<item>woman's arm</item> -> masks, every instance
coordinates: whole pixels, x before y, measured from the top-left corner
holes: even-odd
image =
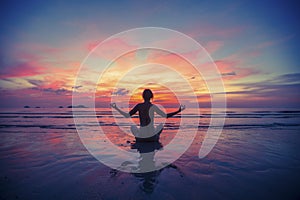
[[[129,118],[130,116],[130,114],[123,111],[119,108],[117,107],[116,103],[111,103],[110,106],[116,110],[126,118]]]
[[[185,105],[180,105],[180,106],[178,110],[174,112],[168,113],[166,118],[172,117],[173,116],[179,113],[185,109]]]
[[[168,113],[167,114],[163,112],[163,111],[156,106],[154,107],[156,108],[155,112],[161,116],[164,117],[168,118],[173,116],[177,114],[185,109],[185,106],[184,105],[180,105],[179,109],[178,110],[174,112]]]
[[[131,110],[129,111],[131,112],[127,113],[123,111],[119,108],[117,107],[116,103],[111,103],[110,106],[115,109],[126,118],[128,118],[133,115],[138,111],[138,105],[137,105]]]

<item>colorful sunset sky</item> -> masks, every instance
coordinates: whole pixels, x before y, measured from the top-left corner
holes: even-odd
[[[300,77],[299,6],[296,1],[178,1],[78,1],[1,1],[1,24],[0,41],[1,45],[0,86],[1,101],[0,108],[31,106],[50,107],[67,106],[72,104],[72,93],[74,89],[83,98],[90,96],[89,83],[74,84],[81,63],[91,50],[104,40],[112,35],[129,29],[141,27],[163,27],[181,32],[191,37],[201,44],[209,53],[221,74],[224,82],[228,107],[299,107],[300,97]],[[146,62],[158,62],[174,67],[192,85],[200,106],[209,106],[210,94],[201,78],[188,63],[171,53],[150,51],[145,50],[128,54],[117,60],[113,66],[105,72],[105,76],[98,84],[96,95],[96,106],[104,107],[108,105],[112,97],[121,99],[127,97],[134,103],[141,100],[140,93],[145,88],[150,88],[154,90],[155,96],[154,100],[164,105],[178,105],[175,93],[168,89],[168,85],[176,86],[178,93],[184,97],[186,105],[193,104],[186,90],[186,85],[182,84],[176,75],[166,71],[156,70],[155,66],[136,69],[127,80],[124,75],[128,73],[138,60],[142,59]],[[114,40],[111,45],[118,48],[129,45],[126,41]],[[146,79],[150,77],[153,81],[140,85]],[[170,45],[177,45],[176,41],[170,40]],[[154,81],[163,79],[163,85]],[[116,84],[122,78],[123,84]],[[96,75],[90,70],[91,76]]]

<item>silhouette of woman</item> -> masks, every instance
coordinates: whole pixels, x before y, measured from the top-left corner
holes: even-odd
[[[144,101],[145,102],[137,104],[129,113],[127,113],[123,111],[119,108],[117,107],[116,103],[111,103],[110,106],[115,109],[121,114],[125,117],[128,118],[135,114],[137,111],[139,114],[140,125],[140,129],[139,129],[135,126],[131,126],[131,130],[136,139],[136,142],[154,142],[159,140],[160,133],[162,132],[163,126],[162,124],[161,124],[155,128],[154,125],[154,113],[156,113],[161,116],[167,118],[171,117],[177,114],[186,108],[185,107],[184,105],[180,105],[179,109],[178,110],[174,112],[168,113],[163,112],[159,107],[154,104],[151,103],[151,99],[153,99],[153,94],[151,90],[149,89],[145,89],[142,94]]]

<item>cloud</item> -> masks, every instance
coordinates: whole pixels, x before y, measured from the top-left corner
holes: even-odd
[[[292,34],[294,35],[289,35],[275,40],[271,40],[263,42],[257,45],[257,47],[258,49],[265,48],[280,44],[281,43],[288,41],[294,37],[296,35]]]
[[[234,93],[236,94],[241,93],[252,94],[256,94],[262,96],[268,96],[267,93],[278,94],[279,96],[283,96],[290,92],[289,91],[293,90],[293,92],[298,91],[299,91],[300,81],[300,73],[295,73],[297,74],[286,74],[275,77],[271,79],[268,79],[263,81],[250,83],[245,83],[231,84],[234,85],[239,86],[244,90],[237,92]],[[300,96],[300,92],[296,92],[295,96]],[[289,93],[292,94],[294,93]]]
[[[275,79],[272,80],[276,82],[287,83],[300,83],[300,73],[295,73],[291,74],[286,74],[279,76]]]
[[[247,83],[241,84],[243,83],[237,84],[245,89],[255,91],[255,93],[261,93],[265,91],[270,91],[274,92],[275,91],[279,91],[283,94],[285,94],[293,88],[298,90],[294,91],[299,91],[300,79],[300,73],[297,73],[293,74],[286,74],[274,77],[275,78],[268,79],[264,81],[251,83]],[[300,96],[299,92],[296,92],[295,96],[296,95]],[[285,91],[283,89],[289,89]]]
[[[194,38],[197,37],[216,37],[225,38],[223,39],[231,38],[241,33],[246,30],[247,27],[243,26],[233,27],[226,28],[222,28],[210,25],[204,25],[199,28],[195,29],[194,29],[188,34]]]
[[[50,93],[52,93],[58,95],[71,95],[72,93],[72,92],[64,88],[55,89],[51,88],[42,88],[34,87],[30,89],[35,90],[37,90],[41,92]]]
[[[88,51],[89,53],[91,51],[101,43],[101,41],[90,41],[86,44],[86,48]]]
[[[204,43],[204,48],[211,54],[212,54],[219,50],[220,48],[224,46],[224,42],[222,41],[211,41],[207,42],[205,45]]]
[[[45,83],[41,80],[34,80],[30,79],[26,81],[30,82],[29,83],[35,86],[40,86],[44,84]]]
[[[220,74],[223,76],[236,76],[236,74],[233,70],[232,72],[222,73]]]
[[[44,44],[31,42],[32,43],[23,43],[15,45],[15,47],[13,48],[17,49],[18,52],[16,52],[20,58],[23,54],[25,56],[23,57],[28,57],[28,55],[38,57],[42,55],[42,54],[47,55],[51,55],[55,54],[55,55],[59,54],[63,52],[63,49],[47,45]],[[35,55],[34,55],[29,53],[35,53]]]
[[[0,99],[0,107],[23,107],[24,105],[45,107],[57,107],[61,105],[65,106],[73,104],[72,103],[72,92],[62,88],[60,89],[44,88],[32,87],[34,88],[13,89],[15,90],[0,89],[1,94]]]
[[[247,106],[251,105],[261,107],[261,106],[272,107],[299,107],[300,95],[299,91],[300,85],[300,72],[295,74],[286,74],[278,76],[273,78],[258,82],[246,83],[241,83],[231,84],[231,86],[237,86],[238,90],[226,92],[227,96],[229,100],[228,101],[230,106],[234,105]]]
[[[72,88],[74,89],[78,89],[84,86],[80,85],[78,86],[73,86]]]
[[[223,60],[216,60],[215,63],[220,71],[222,76],[225,77],[232,79],[239,79],[253,75],[261,73],[261,71],[256,68],[245,67],[241,67],[239,66],[243,66],[243,62],[239,60],[229,59],[225,59]]]
[[[86,50],[90,52],[92,50],[96,47],[101,43],[101,52],[100,49],[96,48],[93,53],[101,58],[110,60],[116,57],[112,57],[121,53],[126,52],[133,49],[135,49],[138,47],[135,45],[133,45],[121,38],[112,38],[114,39],[107,40],[100,42],[96,41],[92,42],[89,42],[86,46]]]
[[[2,67],[4,68],[0,69],[0,77],[1,79],[19,77],[23,77],[34,76],[40,74],[44,72],[44,69],[37,64],[37,63],[33,61],[28,61],[30,62],[20,62],[14,65],[10,66]]]
[[[125,88],[118,88],[117,90],[111,93],[112,95],[119,96],[124,96],[128,94],[129,92],[130,91]]]

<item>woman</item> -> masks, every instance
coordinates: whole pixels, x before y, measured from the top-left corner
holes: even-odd
[[[131,130],[135,137],[137,142],[150,142],[157,141],[159,140],[159,136],[162,131],[163,127],[161,124],[156,128],[154,126],[154,113],[156,113],[163,117],[168,118],[173,116],[185,109],[185,105],[181,105],[178,110],[174,112],[168,113],[163,112],[159,107],[154,104],[151,103],[151,99],[153,99],[153,94],[151,90],[149,89],[145,89],[142,94],[144,101],[145,102],[137,104],[129,113],[127,113],[118,108],[116,104],[114,103],[111,104],[111,107],[115,109],[121,114],[125,117],[128,118],[135,114],[137,111],[139,114],[140,126],[141,128],[139,129],[135,126],[131,126]]]

